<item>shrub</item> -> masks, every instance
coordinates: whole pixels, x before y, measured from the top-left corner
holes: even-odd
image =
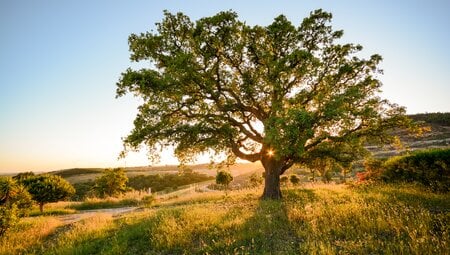
[[[263,177],[260,175],[256,173],[254,173],[250,176],[249,181],[251,187],[256,187],[260,186],[263,182]]]
[[[383,167],[384,159],[369,158],[364,161],[364,167],[365,171],[361,172],[358,172],[356,175],[359,183],[360,182],[375,181],[379,181],[384,170]]]
[[[8,229],[9,229],[15,225],[18,221],[19,217],[18,216],[18,211],[17,206],[13,204],[14,205],[6,206],[0,206],[0,237],[4,235]]]
[[[156,199],[154,195],[147,195],[143,197],[142,196],[141,202],[144,207],[149,207],[153,204],[155,203]]]
[[[20,216],[28,215],[27,214],[32,205],[31,195],[19,184],[13,179],[9,177],[0,177],[0,236],[2,236],[8,229],[12,227],[17,223]]]
[[[289,180],[288,176],[284,175],[280,177],[280,183],[285,186],[287,185]]]
[[[396,181],[417,182],[421,183],[429,187],[433,190],[446,192],[450,191],[450,148],[446,149],[436,149],[421,151],[417,151],[409,155],[404,156],[394,157],[386,161],[383,166],[384,170],[381,176],[381,180],[388,182]]]
[[[95,185],[94,181],[88,181],[84,182],[74,183],[73,185],[76,191],[76,192],[72,198],[74,200],[78,201],[82,201],[87,198],[95,196],[95,190],[93,190],[93,188]]]

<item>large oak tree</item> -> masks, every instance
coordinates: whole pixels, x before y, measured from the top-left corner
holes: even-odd
[[[313,155],[331,157],[345,160],[363,150],[362,146],[369,139],[387,141],[391,138],[387,130],[407,122],[404,109],[379,97],[381,83],[377,77],[380,72],[378,65],[382,59],[378,54],[363,59],[359,53],[362,49],[361,45],[339,43],[344,32],[332,28],[330,24],[332,14],[316,9],[296,27],[283,15],[277,16],[269,26],[250,26],[238,19],[237,14],[231,11],[224,12],[192,22],[189,17],[181,13],[173,14],[166,12],[163,21],[157,24],[157,31],[129,35],[129,42],[132,62],[149,62],[149,67],[140,70],[128,69],[122,75],[117,85],[117,96],[131,93],[143,99],[131,133],[124,139],[125,151],[137,149],[144,143],[155,156],[163,146],[174,146],[176,155],[181,159],[191,158],[200,153],[212,151],[228,155],[229,159],[239,158],[253,162],[260,161],[266,170],[263,198],[280,199],[281,195],[279,177],[294,164],[303,162]]]

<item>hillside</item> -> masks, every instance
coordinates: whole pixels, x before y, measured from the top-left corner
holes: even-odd
[[[0,240],[0,254],[203,254],[446,254],[450,249],[449,221],[450,201],[449,194],[434,194],[412,185],[352,188],[342,185],[315,185],[302,188],[284,189],[284,201],[260,201],[261,190],[234,191],[227,198],[222,192],[208,193],[199,193],[192,195],[172,198],[155,204],[150,208],[142,208],[135,212],[117,215],[106,212],[91,214],[80,221],[66,224],[62,217],[52,216],[24,219],[20,225]]]
[[[374,156],[379,158],[388,157],[404,153],[406,151],[410,151],[433,148],[445,148],[450,147],[450,113],[425,113],[421,114],[409,115],[411,119],[420,124],[429,127],[430,131],[425,133],[421,136],[414,136],[403,130],[397,130],[393,131],[400,139],[403,144],[403,149],[394,148],[388,145],[382,147],[374,145],[371,145],[366,147]]]

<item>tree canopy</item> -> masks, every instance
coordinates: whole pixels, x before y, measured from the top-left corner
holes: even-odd
[[[45,203],[54,202],[65,200],[69,198],[75,194],[75,190],[71,184],[61,177],[59,176],[48,174],[42,174],[44,175],[30,176],[27,178],[21,180],[21,181],[27,189],[31,195],[33,200],[39,203],[40,211],[43,212],[43,208]]]
[[[93,188],[100,197],[110,196],[114,197],[124,193],[128,190],[127,186],[128,178],[125,173],[123,169],[119,168],[114,169],[105,169],[102,174],[102,175],[96,178],[94,187]]]
[[[157,24],[157,31],[129,35],[129,42],[132,62],[149,61],[150,67],[139,70],[129,69],[123,73],[117,85],[117,97],[131,93],[143,99],[131,133],[124,139],[125,151],[139,149],[142,144],[147,145],[151,155],[158,155],[161,148],[170,145],[175,147],[175,153],[182,161],[204,152],[224,153],[232,162],[236,157],[254,162],[260,160],[266,170],[264,198],[280,198],[279,176],[294,164],[303,162],[312,155],[323,154],[345,158],[351,148],[361,152],[364,141],[370,140],[386,142],[392,138],[386,130],[408,123],[404,109],[379,97],[381,84],[377,77],[382,71],[377,67],[383,57],[375,54],[365,59],[359,56],[362,46],[349,43],[343,44],[339,43],[344,31],[333,29],[330,24],[332,15],[322,10],[315,10],[296,27],[283,15],[277,16],[269,26],[250,26],[239,20],[236,12],[228,11],[194,21],[182,13],[173,14],[165,11],[163,21]]]

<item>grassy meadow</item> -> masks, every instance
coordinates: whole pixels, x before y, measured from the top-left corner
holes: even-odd
[[[446,254],[450,249],[450,194],[431,193],[418,186],[410,185],[390,185],[351,187],[344,185],[315,185],[282,190],[285,198],[281,201],[263,201],[259,199],[262,190],[233,191],[227,196],[220,192],[206,193],[194,193],[157,202],[149,208],[144,207],[134,212],[116,216],[105,213],[98,213],[74,223],[65,224],[59,215],[24,218],[16,228],[0,239],[0,254]]]

